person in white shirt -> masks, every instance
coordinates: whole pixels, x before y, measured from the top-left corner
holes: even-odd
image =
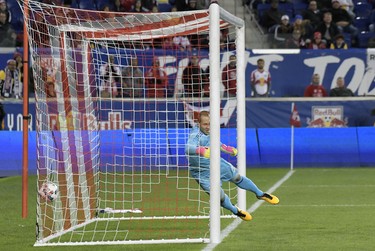
[[[118,94],[117,84],[119,83],[120,79],[121,71],[120,73],[120,68],[115,64],[113,55],[109,55],[108,59],[108,63],[103,64],[100,68],[100,73],[102,82],[101,83],[100,90],[101,96],[105,98],[112,97],[116,97]]]
[[[252,96],[257,97],[269,97],[271,86],[271,76],[270,72],[264,69],[264,59],[258,59],[257,62],[257,69],[253,70],[251,74],[251,78]]]

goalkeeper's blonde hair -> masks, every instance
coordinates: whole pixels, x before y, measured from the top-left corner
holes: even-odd
[[[201,111],[199,115],[198,122],[200,123],[201,122],[201,118],[204,117],[210,117],[210,115],[209,111]]]

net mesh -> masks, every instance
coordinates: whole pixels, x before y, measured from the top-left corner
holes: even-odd
[[[209,65],[208,38],[209,16],[208,10],[189,12],[144,14],[100,12],[47,5],[36,1],[28,1],[25,16],[29,38],[35,87],[38,144],[38,188],[46,181],[55,183],[59,189],[58,197],[52,202],[38,197],[37,221],[38,227],[37,243],[41,245],[69,243],[104,243],[124,241],[180,239],[206,240],[208,233],[209,197],[189,175],[185,146],[191,128],[195,125],[200,111],[209,109]],[[222,100],[221,107],[221,137],[224,144],[235,145],[236,133],[236,120],[235,115],[236,101],[235,70],[226,65],[235,60],[235,27],[221,20],[221,75],[223,82],[221,89]],[[237,195],[236,190],[227,183],[223,187],[234,203]],[[236,157],[225,158],[236,166]],[[228,211],[222,211],[222,215],[229,215]]]

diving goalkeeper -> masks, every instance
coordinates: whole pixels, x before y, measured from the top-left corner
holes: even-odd
[[[199,125],[193,128],[189,136],[188,142],[185,147],[185,152],[189,160],[189,168],[191,176],[195,179],[206,193],[210,193],[210,134],[210,114],[206,111],[202,111],[200,114],[198,119]],[[240,175],[235,167],[224,159],[222,157],[220,167],[221,175],[220,177],[221,181],[228,181],[233,182],[236,186],[254,193],[258,199],[262,199],[271,204],[278,204],[279,200],[276,196],[265,193],[261,190],[249,178]],[[228,197],[221,188],[220,198],[221,202],[221,206],[229,210],[243,220],[249,221],[253,218],[249,213],[233,205]],[[233,156],[237,155],[237,149],[233,147],[222,144],[220,150]]]

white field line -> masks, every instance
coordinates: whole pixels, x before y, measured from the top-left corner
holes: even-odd
[[[375,207],[375,204],[339,204],[335,205],[323,204],[312,204],[308,205],[278,205],[278,207]]]
[[[221,240],[219,243],[210,243],[201,251],[209,251],[213,250],[216,246],[220,244],[222,240],[223,240],[234,230],[238,227],[242,220],[241,220],[237,218],[223,230],[221,232],[221,236],[220,240]],[[270,193],[272,193],[278,188],[286,181],[289,179],[294,172],[294,170],[290,170],[284,177],[277,182],[267,191],[265,192]],[[252,212],[253,212],[265,201],[261,200],[259,200],[253,204],[247,211]]]
[[[326,185],[286,185],[282,187],[285,188],[291,188],[300,187],[317,188],[328,188],[326,187],[335,188],[340,188],[347,187],[351,188],[356,187],[375,187],[375,184],[364,184],[358,185],[352,184],[354,185],[348,184],[349,185],[343,184],[334,185],[328,184],[324,184]]]

